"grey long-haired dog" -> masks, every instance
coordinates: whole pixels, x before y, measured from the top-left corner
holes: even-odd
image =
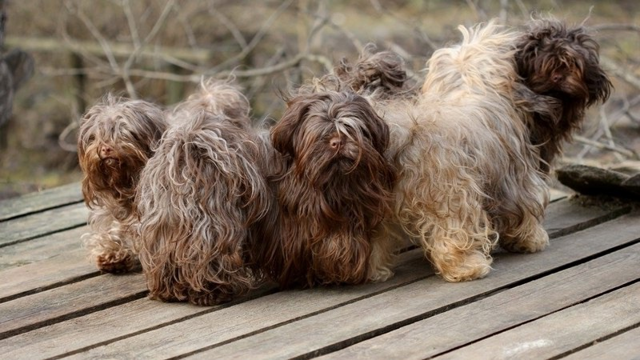
[[[199,305],[211,305],[227,301],[251,288],[256,277],[246,262],[252,226],[265,215],[269,206],[268,192],[263,172],[264,168],[262,150],[257,134],[251,129],[248,101],[237,89],[227,83],[209,80],[194,94],[176,108],[170,116],[170,127],[166,132],[154,156],[150,159],[141,176],[138,206],[141,216],[140,230],[142,245],[140,256],[151,298],[166,301],[186,301]]]

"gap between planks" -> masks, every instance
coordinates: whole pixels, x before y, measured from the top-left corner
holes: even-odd
[[[75,357],[109,357],[130,356],[138,358],[146,358],[179,356],[192,353],[202,358],[234,355],[265,358],[298,356],[303,355],[327,342],[334,343],[364,335],[408,321],[416,321],[450,309],[452,304],[461,305],[481,298],[500,289],[506,289],[525,278],[531,278],[585,258],[608,251],[610,243],[627,244],[635,240],[640,229],[637,216],[628,216],[601,225],[582,237],[575,234],[561,239],[554,244],[555,251],[541,254],[525,255],[502,254],[496,262],[496,268],[487,279],[452,285],[432,276],[355,302],[351,301],[340,307],[323,305],[331,310],[293,322],[289,320],[299,318],[290,312],[301,307],[310,314],[309,307],[337,296],[328,289],[320,289],[310,292],[292,292],[312,297],[307,300],[291,299],[291,293],[284,292],[274,294],[280,301],[265,297],[163,328],[121,340],[80,354]],[[612,228],[624,228],[616,239],[608,243],[602,241],[602,235],[611,233]],[[356,291],[351,288],[346,288],[341,291]],[[576,242],[587,242],[576,247]],[[261,302],[263,307],[254,307]]]

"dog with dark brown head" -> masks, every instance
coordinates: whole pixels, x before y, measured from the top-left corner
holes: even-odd
[[[252,225],[265,216],[270,204],[262,157],[260,140],[251,127],[249,101],[235,86],[223,81],[210,80],[203,83],[200,89],[183,102],[169,115],[170,125],[155,153],[141,174],[137,201],[140,214],[141,261],[151,298],[163,301],[187,301],[193,304],[208,306],[228,301],[247,292],[255,283],[256,277],[247,263]]]
[[[386,235],[381,221],[391,213],[392,188],[395,180],[395,169],[383,156],[389,142],[389,128],[376,113],[366,99],[349,91],[324,91],[316,93],[300,94],[290,99],[284,117],[270,130],[273,147],[284,157],[283,171],[276,178],[274,186],[278,204],[278,212],[271,215],[269,222],[273,223],[271,239],[254,245],[257,260],[263,270],[283,287],[331,284],[356,284],[387,279],[391,274],[390,265],[392,252],[390,240]]]
[[[562,142],[570,139],[571,135],[583,122],[586,108],[600,102],[605,102],[611,93],[612,85],[599,63],[599,46],[583,26],[568,29],[564,23],[553,19],[533,20],[528,28],[515,43],[517,51],[515,55],[517,71],[523,82],[529,89],[539,96],[533,102],[544,111],[533,115],[532,122],[528,125],[532,144],[540,146],[541,158],[541,171],[548,173],[553,160],[562,150]],[[544,110],[543,103],[547,103],[556,110],[549,112]]]
[[[78,139],[78,153],[80,166],[84,173],[82,188],[85,201],[90,210],[89,220],[90,232],[83,235],[83,240],[98,268],[103,271],[113,273],[128,272],[138,266],[137,254],[138,248],[134,227],[137,223],[137,213],[135,203],[136,188],[140,173],[151,156],[166,127],[165,117],[161,109],[146,101],[121,99],[108,95],[100,102],[87,111],[83,118]]]

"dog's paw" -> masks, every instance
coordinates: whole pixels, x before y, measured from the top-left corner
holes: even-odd
[[[517,253],[535,253],[544,250],[549,243],[549,237],[546,231],[539,225],[530,235],[522,238],[513,238],[501,237],[500,246],[507,251]]]
[[[96,264],[99,270],[107,273],[116,274],[121,274],[130,272],[138,268],[138,260],[133,254],[127,251],[120,251],[116,252],[113,252],[102,254],[96,257]]]
[[[233,294],[226,292],[218,290],[220,289],[216,289],[211,291],[203,291],[199,292],[190,290],[187,298],[189,303],[199,306],[211,306],[220,304],[228,302],[233,299]]]
[[[485,277],[490,272],[491,268],[492,258],[483,254],[480,252],[472,252],[470,253],[461,254],[455,261],[450,261],[446,263],[435,263],[439,275],[445,280],[449,282],[458,282],[474,280]]]

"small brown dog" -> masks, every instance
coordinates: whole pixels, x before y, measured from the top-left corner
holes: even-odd
[[[606,102],[613,86],[599,63],[599,46],[583,26],[568,29],[564,23],[554,19],[541,19],[532,21],[516,42],[517,51],[515,57],[518,73],[525,85],[538,96],[533,99],[525,95],[525,100],[530,101],[535,109],[528,125],[532,144],[540,147],[541,168],[545,173],[549,172],[552,161],[562,150],[563,141],[569,140],[572,134],[583,122],[586,108],[599,102]]]
[[[84,173],[82,188],[85,201],[90,210],[89,220],[90,232],[83,235],[83,240],[91,255],[100,270],[111,273],[129,272],[138,266],[137,253],[138,249],[135,228],[137,217],[135,202],[136,188],[141,171],[147,162],[166,127],[163,111],[151,103],[139,100],[125,100],[108,95],[100,102],[87,111],[83,118],[78,139],[78,153],[80,166]]]
[[[169,117],[170,124],[155,154],[148,162],[141,175],[138,202],[142,246],[140,257],[150,293],[150,298],[165,301],[186,301],[198,305],[212,305],[231,300],[234,296],[243,294],[254,285],[255,275],[247,264],[252,225],[267,214],[270,199],[266,181],[260,141],[251,127],[248,101],[235,87],[227,83],[210,80],[202,84],[202,88],[178,106]]]
[[[284,159],[280,174],[274,175],[274,190],[278,205],[266,219],[268,240],[256,243],[253,248],[257,262],[266,273],[283,287],[334,284],[358,284],[370,281],[383,281],[391,275],[390,265],[393,246],[382,225],[383,220],[391,214],[392,189],[396,171],[384,156],[389,140],[388,127],[364,98],[350,91],[302,91],[290,99],[284,115],[271,131],[272,144]]]

